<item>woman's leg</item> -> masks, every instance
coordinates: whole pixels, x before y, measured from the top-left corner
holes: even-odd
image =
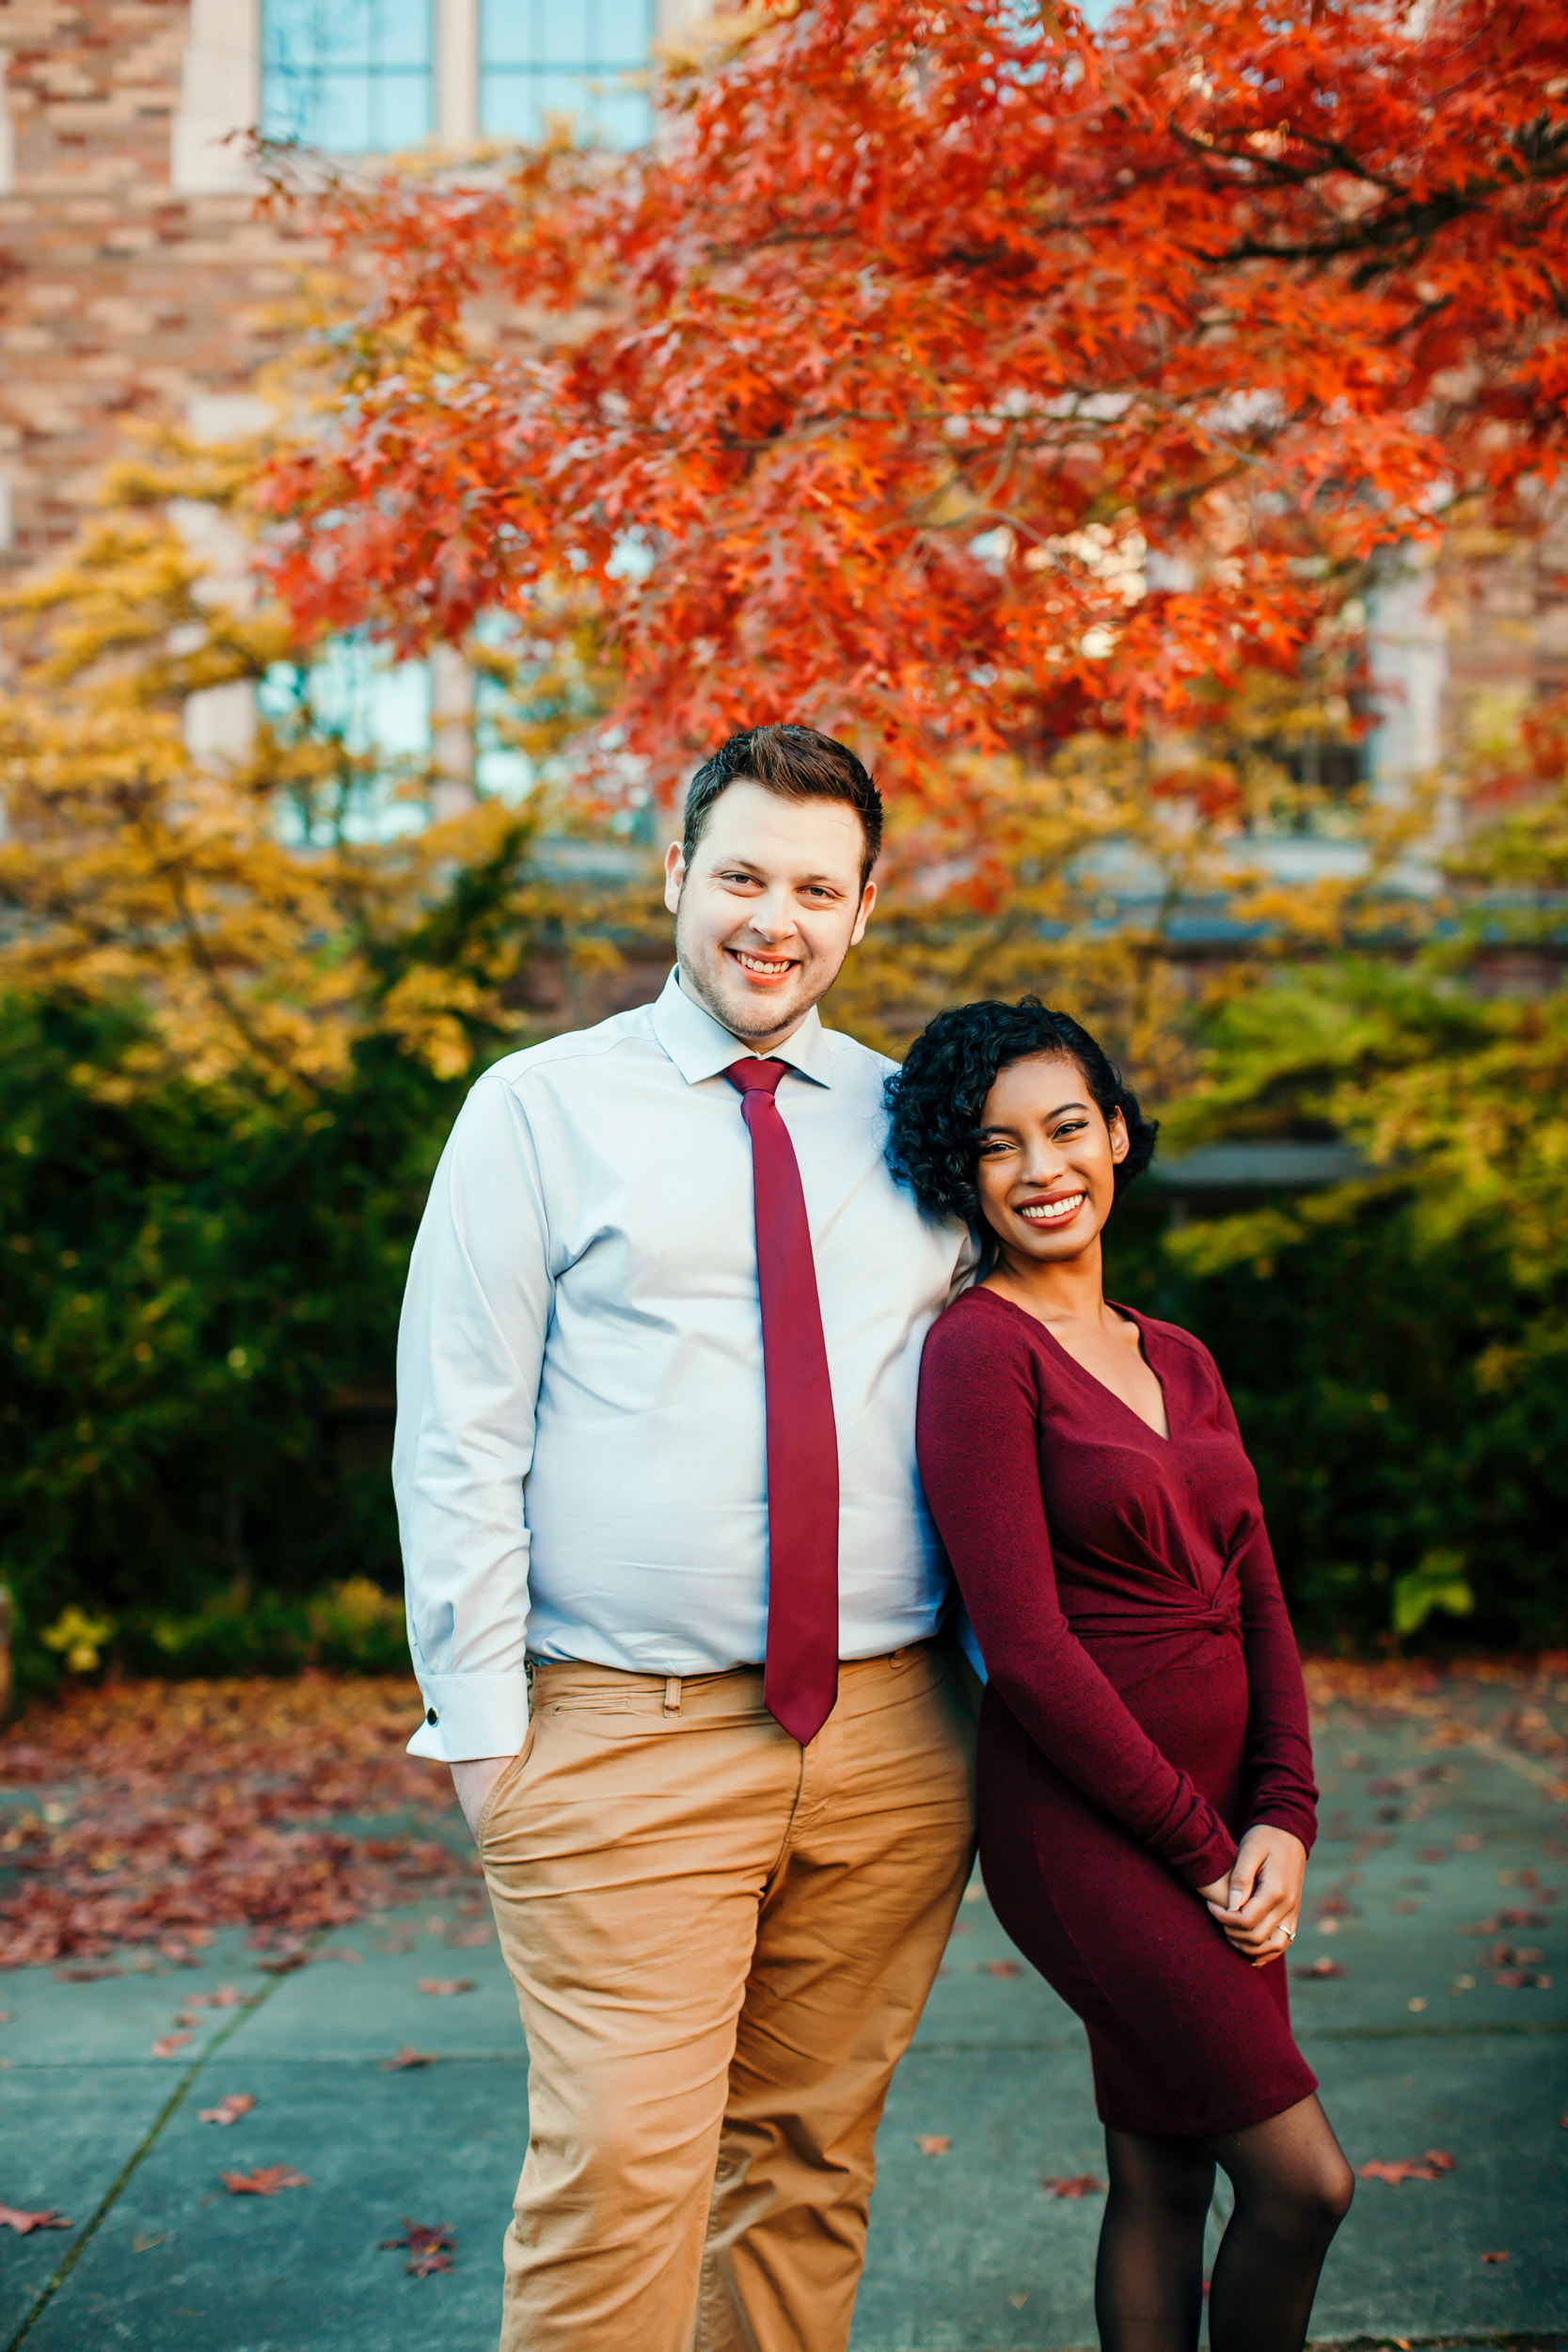
[[[1101,2352],[1196,2352],[1202,2311],[1202,2269],[1204,2229],[1214,2183],[1214,2158],[1196,2140],[1162,2137],[1106,2128],[1109,2189],[1096,2267],[1095,2304]]]
[[[1354,2176],[1315,2095],[1264,2122],[1203,2142],[1230,2179],[1236,2202],[1215,2261],[1210,2296],[1210,2339],[1212,2352],[1302,2352],[1323,2260],[1353,2197]]]

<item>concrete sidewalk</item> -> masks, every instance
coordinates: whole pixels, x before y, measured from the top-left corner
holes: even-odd
[[[63,2213],[70,2230],[0,2231],[0,2348],[49,2352],[384,2352],[419,2342],[447,2352],[489,2352],[495,2342],[501,2233],[526,2135],[526,2065],[515,2004],[483,1912],[395,1912],[320,1941],[304,1967],[267,1975],[236,1933],[215,1937],[196,1968],[126,1956],[125,1974],[75,1982],[40,1969],[0,1978],[0,2203]],[[1364,2180],[1325,2276],[1313,2329],[1317,2342],[1568,2345],[1568,1795],[1545,1736],[1519,1731],[1519,1688],[1490,1677],[1450,1685],[1425,1706],[1335,1702],[1318,1733],[1324,1821],[1292,1989],[1302,2041],[1354,2165],[1449,2153],[1456,2169],[1430,2181]],[[976,1883],[883,2123],[869,2260],[854,2333],[856,2352],[1049,2352],[1095,2344],[1089,2283],[1101,2198],[1055,2198],[1040,2183],[1104,2169],[1080,2027],[1010,1951]],[[395,2238],[407,2219],[452,2229],[451,2269],[413,2278]],[[218,2174],[282,2165],[309,2177],[273,2196],[228,2193]],[[256,2103],[231,2128],[198,2120],[230,2093]],[[405,2046],[434,2062],[387,2069]],[[189,2034],[167,2057],[151,2052],[167,2034]]]

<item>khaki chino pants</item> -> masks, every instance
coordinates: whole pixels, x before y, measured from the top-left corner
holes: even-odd
[[[675,1679],[556,1662],[536,1667],[528,1740],[490,1795],[479,1845],[530,2047],[530,2144],[505,2243],[504,2352],[837,2352],[847,2342],[863,2253],[877,2128],[892,2072],[912,2034],[943,1950],[972,1857],[974,1743],[970,1695],[958,1652],[942,1641],[842,1666],[835,1712],[804,1752],[765,1711],[759,1669]]]

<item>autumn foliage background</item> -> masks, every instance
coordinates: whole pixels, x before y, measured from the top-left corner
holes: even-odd
[[[1183,1220],[1136,1194],[1114,1238],[1117,1291],[1202,1333],[1232,1384],[1302,1633],[1316,1642],[1560,1639],[1568,1421],[1561,949],[1568,820],[1568,707],[1545,694],[1445,773],[1381,795],[1335,784],[1377,710],[1368,605],[1414,563],[1454,602],[1471,567],[1554,532],[1568,414],[1568,66],[1550,7],[1348,0],[1294,10],[1137,0],[1092,32],[1066,6],[821,4],[756,8],[666,62],[655,147],[627,159],[551,149],[359,179],[276,153],[269,203],[309,213],[335,259],[302,293],[298,358],[270,442],[223,452],[165,444],[121,468],[83,543],[11,602],[0,866],[0,1183],[5,1224],[0,1536],[26,1673],[397,1661],[396,1543],[378,1439],[404,1259],[440,1140],[475,1070],[581,1007],[619,961],[657,959],[665,932],[641,865],[694,759],[740,723],[807,719],[858,744],[892,803],[882,906],[832,1016],[895,1051],[942,1003],[1034,987],[1101,1029],[1181,1149],[1211,1139],[1348,1138],[1367,1158],[1356,1182]],[[357,630],[407,657],[458,645],[544,782],[393,838],[363,819],[388,781],[309,691],[325,644]],[[185,718],[190,697],[261,684],[266,710],[245,758],[201,758]],[[1269,845],[1300,837],[1358,844],[1361,857],[1287,886]],[[616,845],[624,882],[576,882],[560,843]],[[1186,945],[1196,908],[1230,945],[1199,962]],[[411,766],[393,787],[441,808],[437,778]]]

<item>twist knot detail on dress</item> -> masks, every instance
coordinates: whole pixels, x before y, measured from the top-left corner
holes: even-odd
[[[1285,2111],[1317,2087],[1291,2037],[1284,1962],[1256,1970],[1227,1940],[1196,1891],[1227,1876],[1245,1828],[1265,1821],[1313,1843],[1316,1802],[1301,1668],[1263,1523],[1256,1479],[1212,1358],[1192,1335],[1125,1310],[1166,1398],[1164,1437],[1082,1366],[1039,1321],[994,1293],[975,1287],[941,1316],[926,1343],[917,1422],[921,1475],[989,1672],[980,1735],[980,1845],[988,1893],[1008,1935],[1086,2023],[1101,2118],[1114,2128],[1184,2138],[1218,2136]]]

